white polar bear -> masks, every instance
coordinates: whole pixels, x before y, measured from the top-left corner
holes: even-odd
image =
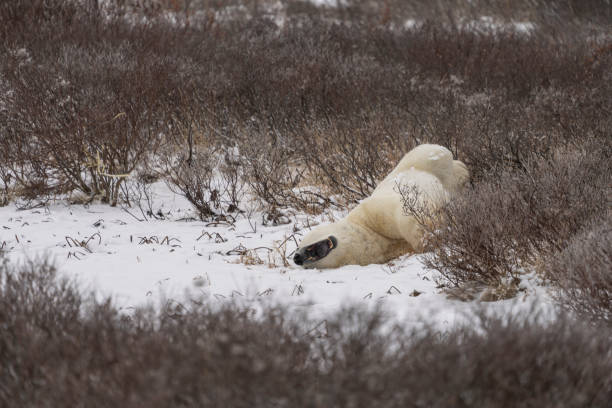
[[[363,265],[386,262],[396,257],[410,252],[418,253],[423,251],[422,238],[423,234],[417,221],[404,213],[402,200],[397,185],[408,185],[415,194],[416,203],[432,210],[447,201],[452,194],[460,190],[469,178],[468,170],[462,162],[453,159],[452,154],[447,148],[438,145],[424,144],[415,148],[406,154],[392,172],[376,187],[371,196],[365,199],[343,219],[335,223],[316,227],[305,236],[294,256],[294,262],[306,268],[332,268],[352,264]]]

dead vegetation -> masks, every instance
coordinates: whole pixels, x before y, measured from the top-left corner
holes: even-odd
[[[427,217],[418,217],[426,232],[426,245],[429,252],[425,257],[426,265],[441,272],[451,284],[458,285],[473,282],[496,287],[505,282],[516,282],[521,274],[530,269],[546,255],[563,249],[571,238],[592,220],[606,220],[610,206],[609,193],[606,189],[609,183],[609,161],[605,152],[570,151],[572,153],[560,153],[548,160],[535,158],[525,159],[524,169],[520,171],[505,171],[469,188],[435,214],[441,223],[426,223]],[[409,195],[404,195],[405,203],[409,204]]]
[[[247,188],[274,219],[287,207],[318,213],[330,206],[345,206],[365,197],[405,151],[424,141],[445,144],[470,167],[475,182],[504,170],[520,170],[530,155],[549,158],[558,146],[573,146],[589,139],[600,141],[609,135],[610,52],[597,17],[611,12],[606,1],[592,1],[593,12],[572,2],[548,2],[537,7],[521,2],[512,13],[502,2],[477,2],[481,10],[489,10],[497,20],[528,19],[538,26],[528,34],[488,26],[479,31],[462,29],[463,20],[478,19],[477,7],[457,0],[453,13],[435,20],[423,2],[388,1],[382,9],[366,1],[350,1],[337,8],[312,9],[297,0],[285,3],[286,21],[281,28],[270,19],[269,2],[247,6],[228,20],[217,18],[227,5],[214,2],[105,2],[104,6],[85,6],[99,3],[21,0],[2,6],[0,17],[6,33],[2,51],[2,134],[0,175],[9,194],[37,198],[79,190],[91,200],[100,199],[114,205],[130,198],[120,194],[127,178],[144,169],[162,178],[191,201],[199,217],[209,219],[239,212]],[[396,18],[422,20],[417,30],[402,28]],[[131,18],[141,13],[148,17],[148,24],[133,24]],[[174,25],[161,16],[173,12]]]
[[[607,324],[609,327],[612,323],[612,275],[611,271],[612,259],[612,226],[609,218],[602,220],[597,220],[585,226],[583,230],[572,238],[564,249],[551,255],[547,260],[548,264],[544,267],[544,271],[547,275],[558,288],[558,297],[563,304],[578,314],[589,319]]]
[[[383,313],[344,309],[320,322],[281,308],[266,307],[258,313],[235,306],[226,298],[225,306],[210,308],[198,301],[168,301],[159,310],[139,309],[128,315],[119,312],[110,300],[96,302],[81,295],[72,283],[58,279],[51,264],[32,262],[17,268],[4,262],[0,266],[0,404],[4,406],[87,406],[164,407],[170,405],[189,407],[206,405],[239,407],[300,406],[416,406],[443,407],[453,405],[488,407],[510,407],[525,404],[544,407],[563,406],[607,407],[612,393],[612,361],[609,350],[612,346],[609,328],[589,326],[560,316],[550,321],[534,316],[523,318],[481,316],[443,333],[430,326],[414,331],[392,324]],[[296,285],[295,297],[303,292],[301,285]]]
[[[81,240],[68,236],[65,237],[65,241],[70,248],[80,248],[84,249],[89,253],[93,253],[89,246],[89,243],[93,241],[93,242],[98,241],[98,245],[101,244],[102,239],[100,233],[95,233]]]

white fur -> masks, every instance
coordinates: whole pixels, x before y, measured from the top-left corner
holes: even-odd
[[[450,151],[439,145],[424,144],[416,147],[406,154],[390,174],[380,182],[370,197],[366,198],[343,219],[335,223],[316,227],[305,236],[295,253],[300,253],[306,246],[325,239],[331,235],[337,238],[337,246],[323,259],[303,265],[308,268],[332,268],[350,264],[365,265],[373,263],[382,263],[408,252],[418,253],[422,251],[422,232],[414,218],[404,214],[401,197],[397,189],[397,185],[409,185],[418,192],[417,197],[419,203],[429,208],[435,208],[449,199],[452,194],[460,190],[468,180],[469,174],[466,167],[462,162],[454,160]]]

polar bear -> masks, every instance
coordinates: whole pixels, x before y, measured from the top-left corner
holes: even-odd
[[[453,159],[452,153],[443,146],[423,143],[406,154],[390,174],[380,182],[370,197],[366,198],[343,219],[335,223],[316,227],[305,236],[296,251],[293,258],[295,263],[306,268],[333,268],[351,264],[364,265],[375,263],[383,263],[406,253],[419,253],[423,251],[422,238],[423,234],[416,219],[404,213],[402,200],[397,186],[409,186],[414,193],[416,203],[430,209],[434,209],[445,202],[465,185],[469,178],[469,172],[463,163]]]

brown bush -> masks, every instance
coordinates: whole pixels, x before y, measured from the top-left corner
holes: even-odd
[[[169,59],[155,54],[155,49],[162,46],[160,38],[168,34],[160,23],[154,30],[130,28],[129,23],[111,15],[107,24],[102,24],[75,2],[30,2],[30,19],[34,30],[16,32],[4,46],[3,78],[7,81],[9,91],[3,101],[9,108],[2,112],[3,144],[9,145],[14,154],[9,157],[5,165],[10,168],[16,181],[27,189],[30,171],[40,168],[45,176],[37,178],[51,194],[77,189],[93,197],[99,195],[108,202],[116,206],[120,186],[125,177],[152,155],[164,139],[161,135],[169,133],[175,107],[182,100],[169,74],[181,71]],[[65,22],[66,8],[71,10],[70,23]]]
[[[553,160],[535,159],[527,163],[523,172],[505,172],[473,187],[462,193],[436,214],[442,221],[441,225],[423,225],[427,232],[427,247],[432,251],[424,257],[426,266],[439,270],[446,279],[454,285],[474,282],[494,286],[510,282],[547,253],[561,249],[592,218],[605,214],[610,204],[606,191],[609,180],[608,152],[583,152],[558,153]]]
[[[296,153],[297,146],[292,146],[289,138],[270,128],[257,122],[252,122],[250,126],[245,127],[240,130],[242,136],[237,136],[235,140],[240,140],[240,157],[245,169],[246,181],[251,190],[265,206],[268,212],[275,213],[278,209],[290,206],[295,195],[292,190],[297,187],[302,180],[304,171],[299,168],[299,157]],[[253,143],[249,141],[252,136],[257,142]]]
[[[91,44],[86,48],[71,44],[81,34],[91,34],[82,26],[82,32],[70,33],[71,37],[64,39],[56,54],[42,55],[40,63],[33,62],[9,74],[12,79],[12,111],[7,119],[6,134],[10,141],[20,140],[29,147],[16,156],[18,161],[27,163],[42,161],[55,180],[67,188],[76,189],[93,196],[101,194],[107,202],[116,205],[120,185],[125,177],[154,152],[161,141],[160,133],[168,131],[171,113],[164,101],[169,94],[165,77],[170,66],[161,64],[156,57],[138,61],[129,55],[120,55],[113,48]],[[131,40],[138,38],[136,33]]]
[[[612,227],[609,215],[607,219],[598,219],[581,233],[573,237],[562,251],[552,254],[541,268],[559,289],[557,295],[559,302],[580,315],[589,319],[612,325]]]
[[[356,115],[351,121],[341,118],[333,122],[317,122],[302,132],[299,155],[304,157],[304,164],[313,178],[329,189],[330,193],[339,195],[349,202],[354,203],[369,196],[378,184],[409,149],[410,143],[402,132],[402,126],[397,123],[396,118],[385,118],[384,113],[379,110],[371,110],[362,114],[366,117]]]
[[[214,176],[214,172],[219,161],[214,151],[200,151],[195,153],[189,158],[180,157],[176,159],[169,159],[165,161],[164,166],[163,173],[171,190],[181,194],[190,202],[197,212],[201,220],[205,220],[217,215],[218,210],[220,206],[221,192],[215,182]]]
[[[49,406],[80,405],[105,406],[118,403],[125,406],[165,406],[169,405],[196,406],[203,404],[246,406],[250,403],[262,404],[280,397],[290,389],[279,384],[292,384],[289,388],[298,389],[307,349],[307,341],[292,334],[294,329],[282,320],[282,315],[272,310],[259,321],[252,319],[250,311],[225,308],[215,311],[195,306],[198,311],[189,312],[181,306],[168,306],[160,316],[150,311],[140,311],[131,317],[123,316],[107,301],[91,305],[79,296],[74,286],[63,282],[56,283],[54,270],[47,265],[39,266],[29,265],[16,272],[3,267],[1,278],[0,320],[4,326],[0,340],[1,373],[3,386],[0,392],[0,401],[7,406],[35,406],[43,403]]]
[[[232,306],[210,307],[205,304],[168,302],[161,311],[137,310],[130,316],[120,313],[110,301],[96,302],[82,297],[70,282],[58,280],[52,265],[31,263],[17,269],[3,262],[0,271],[0,405],[7,406],[175,406],[289,407],[370,406],[390,407],[419,406],[442,407],[452,405],[490,407],[539,406],[606,407],[612,395],[612,361],[609,351],[612,346],[609,329],[592,327],[560,317],[545,323],[536,317],[526,318],[483,317],[441,333],[427,326],[414,332],[393,324],[384,314],[345,309],[321,322],[311,321],[281,308],[265,308],[258,313]]]
[[[490,16],[503,21],[529,21],[541,26],[555,25],[562,19],[567,23],[578,22],[582,23],[594,21],[601,23],[608,21],[612,15],[612,6],[605,0],[517,0],[510,3],[503,0],[448,0],[442,3],[425,0],[388,0],[381,2],[366,0],[346,0],[342,2],[332,3],[333,7],[316,7],[306,0],[289,0],[288,14],[299,16],[317,17],[323,12],[327,17],[366,24],[371,27],[384,26],[401,26],[409,19],[433,20],[448,23],[457,23],[467,19],[477,19],[483,16]]]

